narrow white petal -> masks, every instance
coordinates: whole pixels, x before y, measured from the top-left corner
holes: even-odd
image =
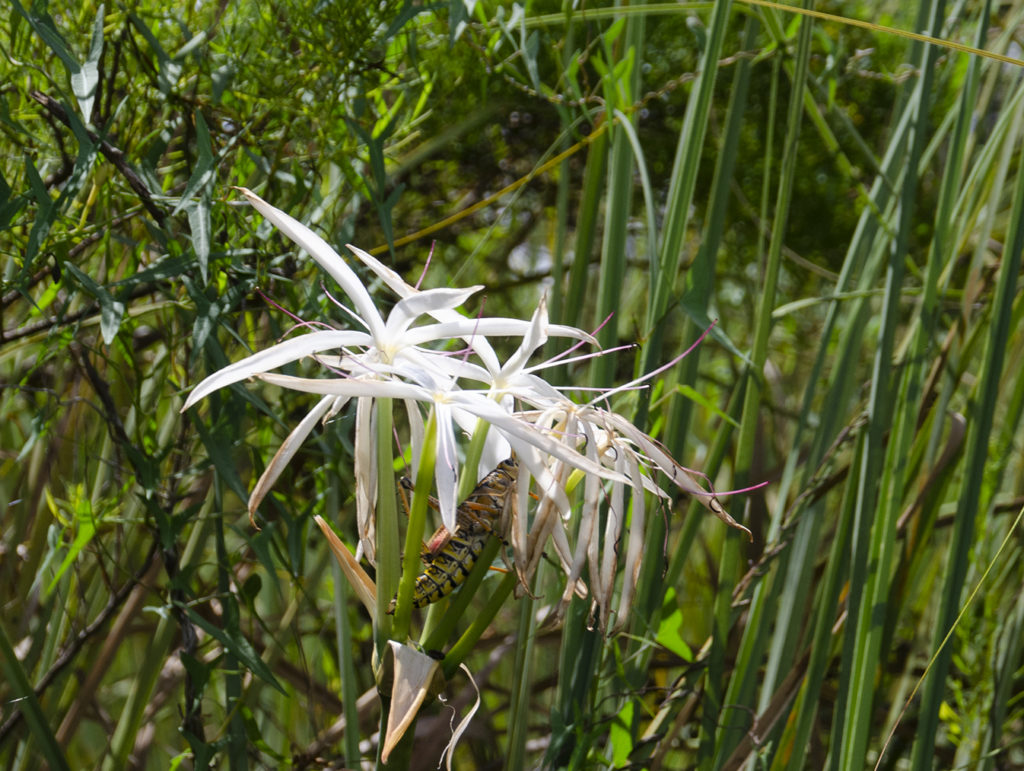
[[[565,589],[559,604],[563,608],[568,605],[575,590],[576,583],[580,580],[583,568],[586,563],[589,544],[596,526],[596,516],[581,516],[580,525],[578,530],[576,546],[572,556],[572,562],[568,575]],[[561,525],[561,519],[556,524]]]
[[[358,313],[366,323],[372,334],[376,337],[383,331],[384,323],[369,293],[358,277],[339,254],[324,240],[310,229],[284,212],[274,207],[246,188],[237,188],[247,199],[252,206],[294,242],[311,255],[318,264],[331,275],[352,301]]]
[[[642,490],[641,471],[638,463],[634,457],[629,456],[630,474],[633,479],[632,506],[628,542],[623,577],[623,584],[617,613],[616,626],[620,627],[628,623],[630,611],[640,573],[645,527],[645,497]]]
[[[347,248],[368,268],[376,275],[397,295],[401,298],[407,297],[418,292],[416,288],[410,285],[396,272],[382,263],[367,252],[351,244],[345,244]]]
[[[610,498],[602,547],[600,571],[598,582],[601,588],[594,593],[600,596],[601,631],[606,631],[612,608],[612,598],[618,561],[619,543],[626,514],[625,507],[625,486],[617,484],[613,486]],[[625,453],[619,453],[616,463],[616,470],[622,473],[625,468]]]
[[[451,409],[447,404],[436,403],[435,410],[437,431],[436,436],[436,446],[435,479],[442,522],[449,532],[455,533],[458,478],[458,469],[456,441],[452,426]]]
[[[409,339],[415,341],[413,344],[422,344],[431,340],[457,337],[470,339],[471,344],[475,346],[474,340],[478,337],[505,336],[519,337],[529,334],[532,328],[531,323],[520,319],[495,317],[493,318],[466,318],[418,327],[409,331]],[[596,340],[589,334],[573,327],[558,325],[548,325],[545,331],[549,336],[573,338],[596,344]]]
[[[590,459],[551,437],[520,416],[508,414],[496,403],[488,399],[479,399],[480,395],[469,392],[454,392],[449,395],[450,402],[458,404],[468,411],[500,428],[510,442],[515,446],[517,442],[534,446],[543,452],[553,456],[586,473],[595,474],[605,479],[629,484],[629,480],[616,472]],[[539,478],[539,469],[531,468],[532,472]]]
[[[393,336],[405,332],[412,323],[421,316],[453,309],[461,305],[473,294],[483,288],[479,286],[466,289],[456,288],[442,288],[427,290],[399,300],[388,315],[387,326]]]
[[[455,406],[451,411],[452,418],[459,429],[470,439],[480,430],[486,430],[487,434],[477,471],[477,479],[481,478],[496,467],[503,460],[509,457],[512,451],[510,444],[499,430],[490,431],[491,424],[475,414]]]
[[[749,533],[747,529],[740,525],[726,513],[716,497],[705,489],[694,477],[691,472],[676,462],[661,444],[641,431],[620,415],[608,412],[605,416],[606,421],[618,432],[632,442],[654,461],[661,471],[667,475],[676,486],[694,497],[713,513],[728,524]]]
[[[529,360],[537,350],[545,344],[548,338],[547,332],[548,324],[546,293],[542,297],[517,350],[506,362],[503,366],[499,377],[505,379],[523,370]]]
[[[556,460],[549,469],[541,463],[540,468],[532,463],[532,456],[540,455],[532,448],[517,448],[516,451],[521,463],[528,466],[537,479],[537,485],[541,498],[528,536],[527,549],[528,560],[525,572],[528,579],[532,579],[549,537],[553,539],[555,550],[566,573],[571,572],[571,549],[562,527],[562,518],[558,515],[570,511],[564,487],[565,464]]]
[[[570,564],[570,558],[571,551],[567,535],[565,531],[564,525],[561,517],[555,517],[551,535],[551,542],[564,567]],[[589,593],[586,584],[581,579],[577,579],[572,587],[575,594],[582,599],[587,597]]]
[[[393,658],[393,679],[387,727],[382,741],[381,762],[386,765],[391,753],[414,721],[421,707],[431,691],[443,687],[443,675],[438,661],[408,645],[404,645],[394,640],[388,640]]]
[[[410,456],[411,466],[409,475],[411,479],[416,479],[418,475],[420,457],[425,439],[425,426],[422,413],[416,401],[411,399],[402,399],[405,407],[410,429]]]
[[[347,400],[343,397],[325,396],[295,427],[279,448],[259,479],[250,496],[248,507],[250,518],[254,517],[257,508],[270,489],[321,418],[332,410],[340,408],[335,402]]]
[[[372,399],[360,399],[357,404],[354,452],[354,475],[356,483],[357,528],[360,540],[358,552],[362,552],[372,565],[376,565],[376,553],[375,508],[377,488],[376,478],[377,472],[375,460],[377,455],[372,440],[375,431],[374,424],[374,405]]]
[[[526,571],[528,563],[528,553],[527,549],[528,539],[528,522],[530,479],[529,471],[521,463],[515,491],[516,502],[510,524],[507,537],[512,547],[515,569],[519,578],[520,585],[524,587],[530,586]]]
[[[420,386],[389,380],[380,380],[356,378],[303,378],[273,373],[263,373],[256,376],[261,380],[285,388],[310,393],[339,396],[393,398],[400,399],[409,398],[427,401],[432,400],[432,394]]]
[[[349,330],[329,330],[309,333],[284,341],[227,366],[209,376],[199,383],[191,393],[181,410],[186,410],[202,398],[216,390],[311,355],[324,351],[351,345],[366,345],[371,341],[365,332]]]
[[[465,664],[460,664],[460,668],[466,675],[473,686],[476,696],[474,703],[467,714],[459,723],[454,730],[451,739],[444,752],[446,771],[452,771],[452,757],[459,741],[462,735],[469,726],[472,719],[479,708],[481,703],[481,696],[480,691],[472,676],[471,672]]]
[[[397,295],[401,298],[408,297],[420,291],[408,284],[401,276],[361,249],[350,244],[346,246]],[[475,343],[474,348],[487,368],[493,372],[497,372],[500,367],[499,359],[487,341],[478,339]],[[431,315],[439,321],[454,321],[465,317],[453,310],[431,311]],[[483,286],[466,288],[476,290]]]

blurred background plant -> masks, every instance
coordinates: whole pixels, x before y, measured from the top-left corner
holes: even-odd
[[[341,320],[314,266],[249,210],[229,203],[228,185],[246,185],[335,245],[360,243],[414,284],[432,254],[423,287],[486,285],[486,315],[528,319],[547,290],[552,321],[594,330],[605,347],[638,342],[636,350],[561,368],[562,384],[608,388],[673,360],[717,317],[709,339],[645,391],[620,393],[614,408],[724,490],[770,480],[765,490],[725,504],[756,535],[752,544],[684,499],[647,512],[646,544],[629,625],[607,638],[589,624],[589,603],[574,599],[559,627],[537,627],[559,586],[541,564],[531,597],[507,601],[467,658],[481,703],[453,758],[456,767],[853,768],[1009,768],[1024,765],[1021,677],[1024,607],[1018,513],[1024,504],[1018,431],[1022,406],[1020,261],[1023,242],[1021,3],[676,3],[578,9],[556,3],[262,3],[11,3],[0,37],[0,255],[0,512],[0,760],[6,768],[231,766],[355,767],[376,757],[373,632],[311,516],[321,513],[350,545],[356,541],[351,412],[342,412],[301,448],[249,527],[245,505],[252,485],[314,397],[265,385],[218,390],[203,409],[178,416],[188,389],[210,373],[280,339],[298,317]],[[399,766],[434,767],[450,737],[449,718],[476,698],[469,680],[451,672],[447,704],[428,707]]]

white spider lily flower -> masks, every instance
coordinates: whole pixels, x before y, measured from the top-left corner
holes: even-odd
[[[247,200],[336,280],[355,310],[344,308],[357,328],[307,331],[225,367],[199,383],[185,402],[183,410],[217,389],[254,377],[283,388],[318,394],[321,399],[289,434],[257,483],[249,500],[250,517],[316,424],[331,418],[351,400],[356,400],[355,442],[356,505],[360,552],[375,564],[375,519],[378,471],[373,424],[381,399],[403,401],[408,415],[414,475],[425,443],[424,414],[435,416],[435,483],[443,526],[455,532],[460,443],[483,426],[487,433],[478,469],[462,471],[477,479],[512,453],[520,463],[518,499],[506,535],[513,549],[515,569],[524,587],[528,585],[549,540],[567,576],[566,588],[557,612],[561,613],[574,592],[590,599],[603,631],[615,616],[617,624],[627,619],[640,567],[646,518],[645,494],[670,498],[655,479],[659,471],[731,526],[741,529],[696,475],[675,462],[662,445],[604,405],[619,391],[637,388],[675,362],[619,388],[601,391],[591,402],[579,405],[540,375],[544,369],[606,352],[568,358],[564,355],[530,366],[530,361],[552,335],[597,345],[595,338],[579,329],[550,323],[543,296],[531,319],[469,317],[456,310],[482,287],[418,290],[363,250],[349,246],[353,254],[399,298],[385,319],[365,286],[343,258],[313,231],[241,187]],[[318,364],[324,377],[296,377],[272,371],[308,357]],[[518,348],[502,363],[488,338],[520,338]],[[531,522],[527,515],[532,479],[541,498]],[[616,604],[615,587],[624,537],[624,576]],[[573,544],[566,523],[579,516]],[[575,494],[581,503],[574,516],[570,502]],[[581,580],[587,566],[589,587]]]
[[[420,382],[423,372],[437,372],[451,379],[461,376],[465,368],[451,354],[423,347],[433,343],[444,349],[456,338],[465,341],[474,355],[491,367],[498,361],[486,337],[537,335],[536,323],[510,318],[471,318],[454,311],[482,287],[416,290],[366,252],[350,246],[353,253],[401,297],[385,320],[358,276],[329,244],[307,227],[245,188],[237,188],[253,207],[307,253],[332,276],[352,302],[356,311],[345,309],[362,329],[313,331],[282,342],[232,364],[207,377],[191,392],[182,410],[220,388],[254,377],[307,357],[315,357],[346,380],[357,380],[363,385],[339,388],[340,392],[325,396],[290,433],[257,483],[249,501],[250,517],[317,422],[331,418],[354,396],[361,399],[384,395],[382,388],[366,385],[372,382]],[[357,438],[356,471],[358,517],[369,529],[376,495],[376,455],[369,450],[370,402],[362,402],[357,411]],[[443,521],[451,529],[454,525],[458,476],[454,437],[450,432],[440,439],[441,461],[434,469]],[[575,328],[548,324],[544,335],[562,335],[592,342],[594,338]],[[507,457],[508,446],[488,439],[485,455],[488,461]],[[451,415],[470,433],[472,428],[461,411]],[[431,317],[437,322],[415,326],[423,316]],[[413,459],[419,458],[418,446],[413,446]],[[338,356],[323,355],[330,351],[342,351]]]

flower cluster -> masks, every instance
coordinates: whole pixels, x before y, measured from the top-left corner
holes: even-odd
[[[380,314],[368,290],[345,260],[312,230],[245,189],[239,189],[253,207],[307,253],[336,281],[353,306],[347,310],[357,328],[316,330],[288,339],[224,368],[202,381],[187,398],[183,411],[217,389],[251,378],[323,397],[291,432],[257,483],[248,504],[252,514],[316,424],[337,414],[350,400],[356,400],[355,475],[360,550],[372,563],[375,558],[374,517],[377,469],[371,426],[380,399],[400,399],[408,413],[414,466],[425,446],[424,413],[432,413],[435,424],[435,482],[443,524],[454,531],[460,470],[459,441],[486,429],[479,469],[461,469],[475,479],[513,453],[520,462],[520,511],[524,511],[531,480],[540,498],[533,518],[515,517],[507,535],[521,582],[528,583],[546,544],[550,542],[568,578],[564,598],[589,591],[604,629],[609,623],[620,542],[627,525],[623,587],[615,610],[617,618],[626,619],[639,569],[645,517],[645,492],[668,496],[653,480],[659,471],[725,521],[739,528],[712,495],[656,442],[623,417],[603,407],[612,392],[602,393],[588,404],[578,404],[542,377],[544,368],[567,363],[565,359],[529,364],[550,336],[559,336],[596,346],[595,338],[580,329],[550,323],[543,298],[530,320],[467,316],[456,310],[482,287],[418,290],[365,251],[348,245],[353,255],[399,298],[386,317]],[[274,373],[275,368],[313,356],[329,376],[305,378]],[[520,339],[517,350],[503,363],[490,343],[491,338]],[[574,515],[568,490],[580,476],[584,474],[583,506]],[[574,546],[565,526],[572,516],[580,516]],[[607,504],[606,524],[600,533],[598,511]],[[585,588],[579,579],[588,564],[590,581]],[[453,356],[453,343],[463,349]]]

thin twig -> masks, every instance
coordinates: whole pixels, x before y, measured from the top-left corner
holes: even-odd
[[[87,131],[89,138],[98,145],[99,150],[118,170],[125,178],[136,193],[147,210],[162,226],[166,217],[166,212],[157,205],[144,181],[131,167],[125,159],[124,152],[110,144],[107,140],[101,139],[95,132]],[[49,96],[39,91],[32,91],[29,96],[38,102],[52,115],[67,127],[71,127],[70,120],[64,107],[58,102]]]

